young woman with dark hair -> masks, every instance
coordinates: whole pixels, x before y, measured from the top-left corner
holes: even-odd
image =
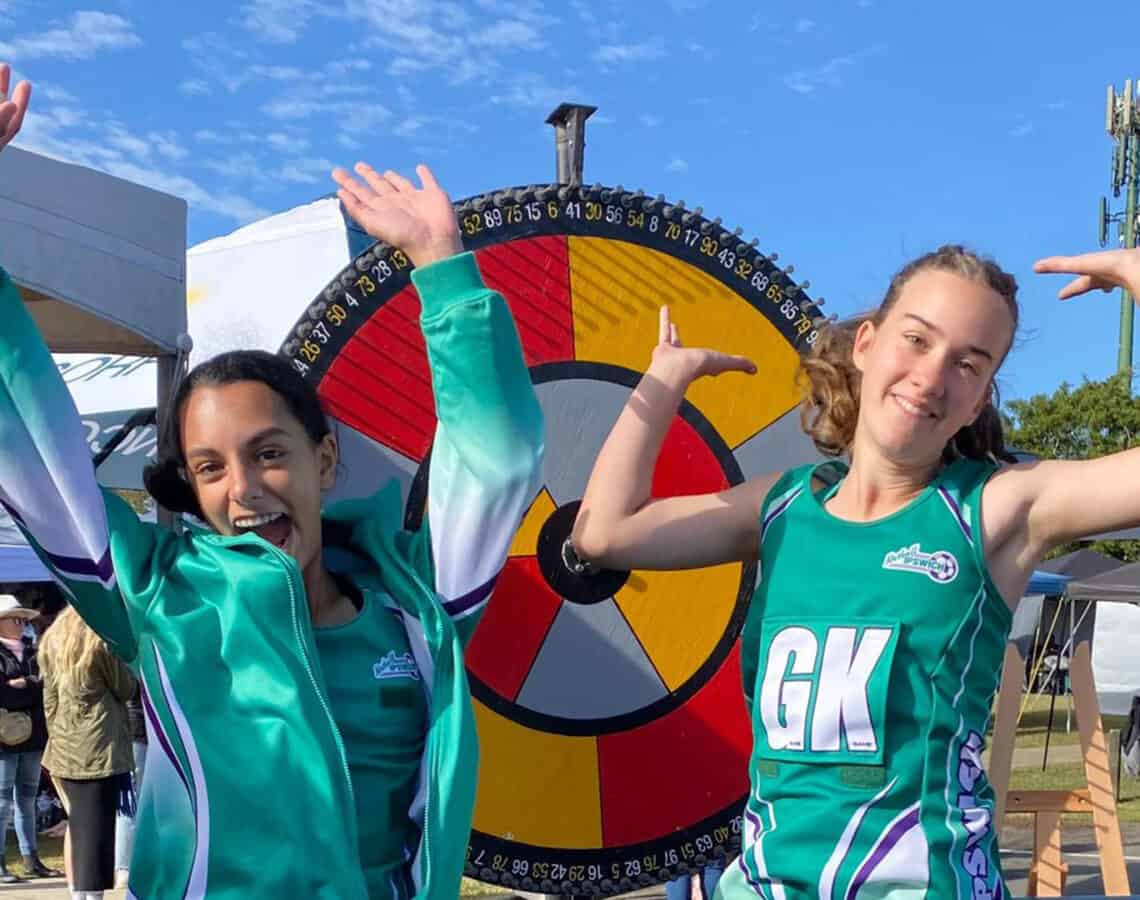
[[[0,496],[84,618],[144,681],[151,745],[141,795],[128,894],[153,900],[179,897],[288,897],[452,900],[458,895],[474,801],[478,748],[461,652],[486,604],[520,518],[537,491],[543,445],[543,421],[504,298],[485,287],[473,256],[463,253],[452,204],[426,167],[418,168],[421,185],[358,163],[355,175],[335,170],[341,203],[370,234],[403,250],[413,263],[436,400],[437,427],[432,450],[425,521],[414,531],[404,530],[399,488],[394,482],[376,496],[322,509],[321,496],[336,480],[338,448],[313,391],[284,361],[257,351],[227,354],[192,371],[180,390],[148,487],[170,508],[192,512],[209,526],[177,534],[141,523],[125,503],[97,487],[74,406],[10,279],[0,277]],[[15,134],[29,91],[19,86],[8,101],[8,71],[0,66],[0,147]],[[339,569],[325,548],[335,539]]]

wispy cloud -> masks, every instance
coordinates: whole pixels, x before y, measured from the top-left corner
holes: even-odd
[[[371,98],[375,89],[368,85],[338,82],[322,79],[308,82],[263,104],[261,109],[264,114],[279,122],[301,122],[317,117],[334,118],[338,120],[341,131],[360,133],[373,129],[390,119],[391,110]]]
[[[112,163],[106,168],[110,173],[183,198],[193,207],[214,213],[242,224],[266,217],[270,212],[244,197],[232,192],[205,189],[192,179],[185,176],[168,173],[130,163]]]
[[[1025,119],[1021,119],[1009,132],[1010,136],[1016,138],[1026,137],[1034,131],[1034,125],[1032,121]]]
[[[1067,108],[1067,101],[1063,100],[1054,100],[1044,104],[1044,108],[1050,111],[1060,111]]]
[[[357,46],[362,52],[379,48],[389,61],[385,67],[388,74],[400,79],[434,70],[450,84],[499,82],[509,67],[512,55],[532,52],[549,46],[546,31],[560,20],[549,14],[541,0],[476,0],[460,3],[453,0],[345,0],[341,12],[362,36]]]
[[[239,12],[241,24],[261,41],[276,44],[292,44],[298,41],[314,16],[335,14],[335,8],[309,0],[250,0],[241,6]]]
[[[611,65],[652,60],[664,56],[665,50],[663,39],[655,38],[648,41],[637,43],[613,43],[600,46],[594,53],[594,60],[603,65]]]
[[[295,67],[270,65],[255,64],[248,67],[245,71],[246,75],[251,78],[282,82],[298,81],[307,78],[306,73]]]
[[[807,18],[799,18],[794,25],[794,31],[799,34],[804,34],[813,30],[815,26],[814,20]]]
[[[409,57],[396,57],[388,66],[386,70],[389,75],[398,76],[406,75],[427,70],[432,68],[432,64],[426,61]]]
[[[492,103],[523,108],[546,107],[552,109],[560,103],[571,100],[580,93],[575,86],[550,84],[542,75],[534,73],[522,73],[511,81],[504,93],[495,94],[490,97]]]
[[[178,88],[181,92],[190,96],[197,96],[210,95],[212,91],[209,84],[205,81],[200,79],[191,79],[181,82]]]
[[[639,116],[639,121],[645,128],[654,128],[659,127],[662,123],[662,119],[658,116],[652,114],[644,113]]]
[[[161,169],[149,159],[155,152],[169,160],[174,140],[169,133],[152,136],[150,140],[134,135],[119,123],[92,122],[86,118],[82,110],[63,105],[30,110],[20,140],[21,146],[52,157],[94,168],[185,199],[195,209],[217,214],[240,224],[264,217],[267,211],[240,194],[213,186],[208,190],[190,177]]]
[[[793,71],[784,77],[784,83],[792,91],[802,94],[811,94],[820,89],[842,87],[844,74],[857,64],[868,57],[876,55],[885,49],[884,45],[875,45],[866,49],[849,54],[834,57],[823,64],[813,69]]]
[[[665,167],[665,171],[668,173],[684,173],[688,171],[689,165],[687,161],[679,157],[673,157]]]
[[[472,33],[469,38],[470,44],[475,47],[491,49],[506,48],[537,50],[546,47],[547,43],[535,27],[519,20],[501,20],[491,25]]]
[[[582,23],[588,26],[595,25],[598,21],[597,16],[587,3],[583,0],[570,0],[570,8],[573,9]]]
[[[130,21],[118,15],[95,11],[78,11],[66,23],[45,31],[20,37],[10,41],[0,41],[0,59],[25,60],[56,57],[70,60],[89,59],[102,50],[115,50],[139,46],[143,43]]]
[[[273,132],[265,135],[265,143],[271,148],[282,153],[303,153],[308,149],[309,141],[302,136],[280,132]]]
[[[322,158],[300,158],[287,161],[278,172],[278,176],[281,180],[292,183],[317,184],[327,181],[334,164],[329,160]]]
[[[182,84],[193,85],[189,93],[210,93],[215,85],[219,84],[231,93],[236,93],[248,79],[246,72],[248,54],[228,41],[220,34],[209,32],[182,40],[182,46],[189,53],[191,62],[205,77]]]
[[[170,160],[177,161],[185,158],[190,154],[181,138],[174,131],[158,132],[153,131],[148,133],[147,137],[154,150],[158,155]]]

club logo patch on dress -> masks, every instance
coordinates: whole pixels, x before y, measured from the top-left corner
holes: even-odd
[[[416,680],[420,679],[419,670],[411,653],[396,654],[395,651],[389,651],[385,656],[373,665],[373,674],[376,679],[409,678]]]
[[[919,543],[915,543],[888,553],[884,557],[882,568],[890,570],[915,572],[927,575],[933,581],[944,584],[951,582],[956,578],[960,567],[955,556],[947,551],[921,552]]]

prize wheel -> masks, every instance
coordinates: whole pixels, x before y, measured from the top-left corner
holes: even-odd
[[[511,553],[466,657],[480,743],[479,787],[466,873],[481,880],[545,893],[608,895],[664,880],[737,852],[752,732],[742,694],[738,638],[758,574],[753,563],[677,572],[577,572],[564,546],[596,454],[651,357],[660,305],[668,302],[685,344],[748,354],[760,367],[757,376],[727,375],[694,383],[668,434],[653,479],[654,496],[714,491],[813,457],[798,427],[797,356],[815,340],[818,309],[770,256],[684,205],[619,189],[546,185],[492,192],[455,204],[466,247],[475,252],[486,283],[505,295],[515,319],[547,428],[544,480],[515,537]],[[428,364],[418,325],[419,302],[409,279],[410,263],[400,251],[378,243],[355,259],[308,309],[281,350],[315,384],[329,412],[419,469],[408,495],[408,522],[418,521],[435,419]]]

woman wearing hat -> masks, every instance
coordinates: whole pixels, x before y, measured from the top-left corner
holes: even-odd
[[[59,876],[59,872],[47,868],[38,858],[35,804],[40,781],[41,761],[47,738],[43,699],[43,687],[36,656],[36,645],[24,628],[29,620],[38,616],[37,611],[23,607],[14,595],[0,593],[0,824],[5,831],[15,798],[15,826],[26,875],[33,877]],[[12,883],[22,880],[7,870],[0,851],[0,883]]]

